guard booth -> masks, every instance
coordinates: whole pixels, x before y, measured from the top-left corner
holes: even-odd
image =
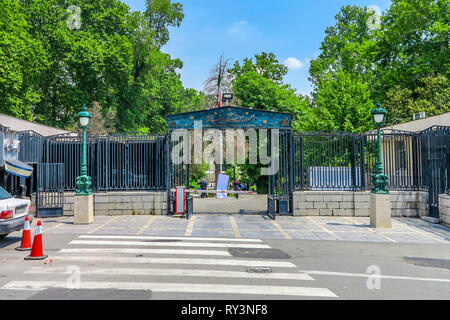
[[[166,119],[168,126],[167,139],[168,164],[169,172],[167,184],[169,189],[168,200],[169,212],[174,215],[177,210],[176,187],[183,187],[190,190],[190,167],[192,163],[198,164],[198,156],[203,160],[204,142],[205,135],[209,137],[209,142],[219,144],[221,150],[219,158],[221,163],[225,163],[226,154],[228,150],[227,134],[235,134],[236,140],[243,135],[245,140],[244,145],[245,161],[249,161],[256,151],[257,165],[265,168],[268,181],[267,213],[271,219],[275,219],[277,215],[293,215],[294,169],[293,135],[291,127],[293,119],[292,114],[239,107],[229,106],[220,108],[170,115]],[[192,213],[192,196],[188,192],[185,197],[186,214],[188,218]],[[233,157],[243,157],[241,149],[236,149]],[[211,136],[210,132],[218,132],[219,139]],[[266,157],[270,159],[270,163],[267,163]],[[197,142],[200,136],[202,142]]]
[[[20,142],[21,144],[19,133],[4,127],[2,127],[0,131],[0,140],[2,143],[2,150],[0,153],[0,186],[1,186],[14,196],[19,197],[24,197],[30,194],[31,190],[30,178],[32,177],[33,171],[33,167],[19,160]]]

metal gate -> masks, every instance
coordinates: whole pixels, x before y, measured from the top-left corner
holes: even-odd
[[[277,162],[275,169],[269,176],[268,201],[268,214],[271,219],[275,220],[277,215],[293,215],[293,202],[294,180],[294,160],[293,135],[291,130],[277,130],[279,139],[278,148],[274,145],[273,137],[270,133],[270,148],[272,153],[272,159]]]
[[[184,140],[172,141],[171,137],[172,131],[169,131],[166,137],[166,150],[167,154],[168,180],[167,184],[168,186],[168,210],[169,214],[175,214],[176,209],[175,205],[176,201],[175,192],[173,191],[176,187],[183,186],[187,189],[191,188],[190,187],[190,178],[189,161],[184,161],[181,163],[177,163],[173,161],[174,159],[173,153],[176,152],[174,148],[176,144]],[[186,218],[189,219],[192,214],[193,202],[193,198],[190,194],[186,194],[186,201],[187,213]],[[187,141],[183,141],[187,144],[189,143],[189,134],[188,136],[180,137],[180,139],[187,139]],[[180,157],[184,156],[179,154]],[[189,150],[191,148],[185,148]]]
[[[37,165],[36,177],[37,175],[36,204],[36,210],[38,218],[49,217],[62,216],[64,212],[64,164],[60,163],[41,163]]]
[[[445,193],[450,187],[450,127],[442,127],[436,126],[424,131],[421,136],[421,145],[423,169],[423,183],[427,188],[429,192],[429,199],[430,217],[439,218],[439,194]]]

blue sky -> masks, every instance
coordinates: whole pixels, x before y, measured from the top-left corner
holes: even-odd
[[[279,61],[288,64],[290,69],[285,81],[297,89],[299,93],[307,94],[312,90],[308,80],[309,60],[317,57],[327,27],[334,24],[334,17],[343,5],[378,6],[383,12],[390,6],[391,0],[225,0],[221,1],[207,0],[178,0],[183,6],[185,18],[179,28],[171,28],[171,40],[162,50],[183,61],[184,66],[180,73],[184,86],[201,90],[210,69],[218,60],[222,53],[234,61],[253,56],[264,51],[275,53]],[[145,0],[123,0],[133,10],[145,11]]]

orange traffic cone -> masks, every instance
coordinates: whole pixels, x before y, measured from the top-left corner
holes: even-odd
[[[24,223],[21,245],[20,247],[16,248],[16,250],[21,251],[30,251],[32,246],[31,241],[31,236],[30,227],[29,218],[30,217],[26,216]]]
[[[30,255],[24,258],[26,260],[42,260],[47,258],[48,256],[43,254],[42,237],[42,226],[41,221],[38,221],[35,233],[32,247]]]

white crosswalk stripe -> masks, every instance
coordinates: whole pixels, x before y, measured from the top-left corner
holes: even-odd
[[[103,262],[133,264],[167,264],[182,265],[180,264],[189,265],[212,265],[235,266],[258,267],[262,266],[288,268],[297,268],[292,262],[279,261],[268,261],[248,260],[238,259],[240,260],[230,259],[207,259],[185,258],[159,258],[155,257],[150,258],[144,257],[124,257],[102,256],[57,256],[52,259],[55,261],[74,261],[97,262]]]
[[[252,244],[220,243],[215,243],[207,242],[209,243],[186,242],[154,242],[132,241],[119,241],[87,240],[73,240],[68,244],[87,245],[93,245],[116,246],[148,246],[181,247],[203,247],[226,248],[239,248],[262,249],[267,249],[271,247],[264,244]]]
[[[131,282],[94,282],[82,281],[80,285],[79,289],[109,289],[132,290],[151,290],[157,292],[179,292],[202,293],[231,294],[276,295],[302,296],[329,297],[335,298],[337,296],[329,290],[324,288],[300,287],[274,286],[235,285],[209,284],[173,283],[153,283]],[[4,289],[27,290],[44,290],[50,287],[59,288],[66,288],[68,284],[64,281],[12,281],[3,287]]]
[[[0,289],[41,291],[50,288],[70,288],[67,281],[72,275],[71,267],[75,265],[80,267],[81,277],[77,289],[150,290],[157,293],[171,293],[233,295],[252,295],[265,298],[276,296],[331,298],[339,297],[327,288],[317,288],[309,285],[315,282],[312,276],[298,271],[298,266],[287,260],[239,258],[231,255],[228,249],[239,248],[245,250],[272,249],[260,239],[236,239],[214,238],[133,236],[106,236],[84,235],[69,243],[69,247],[61,249],[47,266],[34,266],[23,274],[26,279],[11,281]],[[269,272],[249,272],[248,268],[270,268]],[[141,248],[149,246],[153,248]]]
[[[64,249],[60,250],[60,253],[119,253],[142,254],[160,254],[183,255],[198,255],[221,256],[232,256],[229,252],[225,251],[207,250],[200,250],[178,249],[151,249],[129,248],[124,249],[120,248],[106,248],[102,249],[94,248],[72,248],[70,249]]]
[[[275,279],[298,280],[313,281],[314,279],[310,276],[306,274],[300,273],[253,273],[234,271],[212,270],[204,270],[168,269],[146,268],[97,268],[84,271],[83,274],[96,275],[137,275],[160,276],[178,276],[201,277],[223,277],[261,279]],[[65,268],[58,269],[43,267],[34,267],[25,273],[36,274],[69,274],[72,273]]]
[[[238,238],[240,239],[230,238],[219,238],[197,237],[178,237],[156,236],[121,236],[113,235],[115,236],[101,235],[82,235],[78,238],[83,239],[111,239],[134,240],[177,240],[184,241],[182,240],[195,241],[222,241],[227,243],[234,242],[242,242],[261,243],[264,241],[260,239],[246,239]]]

